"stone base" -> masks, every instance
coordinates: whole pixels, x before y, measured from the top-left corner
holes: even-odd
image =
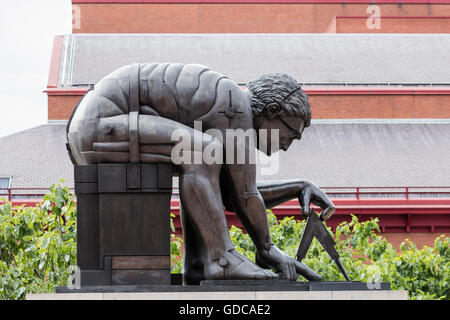
[[[381,283],[375,289],[363,282],[292,282],[285,280],[267,280],[259,281],[225,280],[223,281],[202,281],[199,286],[189,285],[116,286],[89,286],[78,289],[70,289],[66,287],[58,287],[55,294],[47,294],[27,295],[28,300],[92,300],[138,299],[151,300],[338,300],[342,299],[355,300],[407,300],[407,291],[390,291],[390,283]]]
[[[202,292],[129,292],[67,293],[45,294],[30,294],[26,296],[27,300],[174,300],[172,301],[181,300],[407,300],[407,291],[401,290],[365,290],[363,291],[218,291],[210,292],[206,291]]]
[[[220,291],[233,292],[286,291],[349,291],[390,290],[390,283],[382,282],[379,286],[372,289],[365,283],[357,281],[355,282],[347,282],[343,281],[329,282],[314,281],[306,282],[293,282],[286,280],[207,280],[202,282],[198,285],[130,285],[82,286],[82,289],[70,289],[66,287],[60,287],[56,288],[56,293],[132,293],[155,292],[187,292],[191,293],[198,292],[222,292]]]

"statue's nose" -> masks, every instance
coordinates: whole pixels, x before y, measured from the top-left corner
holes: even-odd
[[[293,140],[291,138],[290,140],[282,144],[281,147],[284,151],[287,151],[291,144],[292,144]]]

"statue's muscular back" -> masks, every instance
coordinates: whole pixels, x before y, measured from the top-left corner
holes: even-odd
[[[214,105],[217,94],[217,87],[220,81],[227,78],[219,73],[210,70],[205,66],[194,64],[175,64],[149,64],[142,67],[140,78],[140,101],[141,105],[146,105],[152,108],[162,116],[179,122],[184,124],[188,124],[206,114]],[[142,111],[145,113],[145,106]]]
[[[97,141],[104,142],[119,142],[128,140],[127,129],[129,119],[125,116],[132,111],[130,104],[133,98],[138,106],[139,115],[161,116],[193,128],[194,121],[202,121],[203,131],[212,128],[225,129],[230,127],[247,129],[251,124],[251,110],[248,97],[238,85],[223,75],[211,70],[205,66],[197,64],[163,63],[151,63],[149,64],[131,65],[125,66],[115,71],[98,82],[91,91],[87,93],[72,114],[68,128],[68,140],[72,149],[78,149],[79,153],[87,154],[92,151],[92,144]],[[230,116],[229,109],[237,111]],[[78,163],[87,161],[78,159]],[[98,123],[94,127],[91,123]],[[86,162],[95,162],[90,159]]]

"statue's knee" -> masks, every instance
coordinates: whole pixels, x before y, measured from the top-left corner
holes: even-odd
[[[203,163],[201,164],[185,164],[181,165],[182,170],[183,174],[191,174],[199,176],[204,176],[212,178],[213,177],[219,177],[220,172],[222,164],[209,164]]]
[[[203,160],[202,162],[207,165],[209,165],[220,170],[224,158],[223,155],[223,150],[224,150],[222,142],[218,139],[217,138],[213,138],[213,140],[208,142],[207,144],[203,146],[203,154],[202,156]]]
[[[223,146],[222,142],[218,139],[214,137],[210,137],[210,139],[204,139],[202,142],[201,153],[199,148],[198,150],[191,153],[189,159],[192,161],[186,161],[181,163],[181,167],[185,173],[194,173],[198,175],[209,175],[218,176],[222,167],[223,161]]]

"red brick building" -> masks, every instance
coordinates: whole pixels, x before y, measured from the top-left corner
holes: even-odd
[[[220,1],[118,0],[103,1],[73,0],[74,24],[73,34],[55,37],[47,88],[49,124],[0,140],[0,148],[11,151],[0,156],[6,166],[0,169],[0,176],[10,176],[12,188],[44,188],[63,177],[73,186],[72,166],[64,149],[65,137],[65,124],[77,102],[90,86],[120,66],[135,62],[192,62],[204,64],[228,76],[243,86],[254,77],[267,72],[287,72],[302,84],[310,99],[313,115],[313,123],[300,143],[293,144],[289,152],[280,154],[280,172],[272,179],[307,178],[324,188],[338,207],[337,214],[328,222],[332,227],[356,213],[362,219],[379,218],[382,231],[395,245],[407,237],[418,243],[430,245],[439,234],[450,234],[450,147],[450,81],[446,70],[450,70],[448,55],[450,48],[450,1],[394,0],[377,1],[353,0]],[[29,140],[27,161],[34,161],[37,167],[29,170],[15,160],[15,154],[25,150],[14,150],[14,145],[26,145]],[[299,216],[299,204],[294,201],[273,210],[279,216]],[[48,156],[32,152],[36,146],[48,145]],[[178,200],[174,197],[172,210],[178,214]],[[234,215],[228,215],[229,223],[239,224]],[[46,179],[39,178],[46,172]]]
[[[368,33],[372,32],[395,33],[449,33],[450,1],[446,0],[381,0],[377,1],[363,0],[245,0],[241,1],[233,0],[118,0],[72,0],[73,4],[79,8],[81,16],[79,29],[74,29],[74,33],[321,33],[325,32],[333,20],[337,20],[338,32],[359,32]],[[379,29],[365,29],[367,17],[379,15],[383,18]],[[379,9],[368,12],[368,7],[376,5]],[[366,19],[354,19],[355,15]]]

